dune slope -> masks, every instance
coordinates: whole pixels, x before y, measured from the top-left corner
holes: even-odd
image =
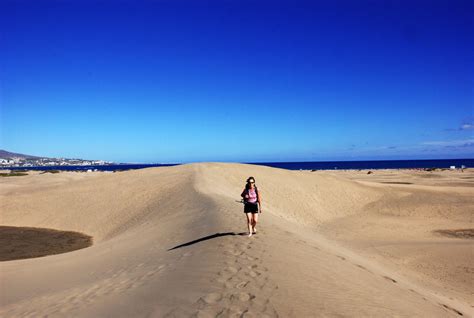
[[[437,290],[407,278],[402,271],[395,271],[353,249],[345,247],[317,231],[325,225],[364,215],[367,207],[377,205],[384,196],[384,190],[344,178],[327,174],[313,174],[242,164],[203,163],[161,168],[154,168],[110,174],[96,174],[90,177],[77,177],[72,172],[56,175],[35,175],[2,181],[0,192],[1,197],[2,225],[43,227],[82,232],[94,237],[94,246],[64,254],[0,263],[1,286],[0,315],[8,317],[49,315],[56,316],[182,317],[196,315],[200,317],[229,316],[262,317],[341,316],[422,316],[439,317],[472,315],[471,306],[462,298],[450,299]],[[255,176],[265,203],[258,234],[251,238],[239,234],[246,229],[239,196],[244,182],[249,175]]]

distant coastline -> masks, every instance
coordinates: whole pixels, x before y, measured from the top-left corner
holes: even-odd
[[[259,162],[255,163],[249,162],[248,164],[260,165],[291,170],[349,170],[404,169],[427,169],[431,168],[448,169],[452,166],[460,169],[463,165],[466,169],[474,167],[474,159],[465,158],[467,159],[447,159],[425,160],[381,160],[359,161],[325,161],[303,162]],[[118,171],[140,169],[154,167],[160,167],[180,165],[179,163],[173,164],[133,164],[124,163],[120,164],[99,165],[55,166],[44,166],[12,167],[6,167],[3,169],[18,170],[50,170],[73,171]]]

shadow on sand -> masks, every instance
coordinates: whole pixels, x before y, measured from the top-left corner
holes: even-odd
[[[225,233],[217,233],[207,236],[188,242],[178,245],[169,249],[168,250],[168,251],[176,249],[183,247],[192,245],[200,242],[212,239],[224,236],[232,236],[239,235],[239,236],[248,234],[245,232],[236,233],[234,232],[227,232]]]

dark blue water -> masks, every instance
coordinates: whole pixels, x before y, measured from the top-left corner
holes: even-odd
[[[301,169],[306,170],[352,169],[388,169],[411,168],[448,168],[451,166],[455,166],[459,168],[463,165],[466,167],[474,167],[474,159],[440,159],[436,160],[388,160],[366,161],[338,161],[316,162],[279,162],[257,163],[252,163],[254,164],[293,170],[297,170]]]
[[[389,160],[367,161],[329,161],[307,162],[281,162],[251,163],[253,164],[293,170],[314,170],[345,169],[388,169],[411,168],[448,168],[455,165],[458,169],[462,164],[466,167],[474,167],[474,159],[440,159],[438,160]],[[173,166],[179,164],[118,164],[116,165],[103,165],[81,166],[51,166],[29,167],[16,167],[10,168],[16,170],[52,170],[75,171],[86,171],[89,169],[103,171],[116,171],[134,169],[139,169],[153,167]]]
[[[38,170],[45,171],[50,170],[73,171],[85,171],[89,170],[108,171],[118,171],[134,169],[140,169],[145,168],[156,167],[173,166],[179,164],[116,164],[112,165],[99,165],[77,166],[48,166],[26,167],[13,167],[7,169],[16,170]]]

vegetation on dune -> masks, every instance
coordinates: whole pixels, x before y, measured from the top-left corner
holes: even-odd
[[[16,171],[12,171],[8,173],[0,173],[0,177],[7,177],[20,176],[24,176],[29,174],[25,172]]]
[[[46,170],[44,171],[40,174],[49,173],[58,173],[61,171],[59,170]]]

